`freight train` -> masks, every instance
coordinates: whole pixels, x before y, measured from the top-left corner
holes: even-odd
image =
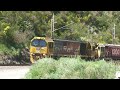
[[[112,59],[115,60],[120,59],[120,45],[108,44],[102,45],[104,44],[100,44],[88,42],[87,41],[85,42],[78,41],[66,40],[53,39],[46,37],[35,37],[31,40],[30,47],[30,59],[31,63],[33,63],[37,60],[41,58],[48,57],[52,57],[56,59],[58,59],[60,57],[75,57],[80,56],[80,58],[87,60],[93,60],[104,59],[108,60]]]
[[[5,64],[9,65],[14,64],[29,64],[34,63],[39,59],[47,57],[51,57],[58,60],[61,57],[80,57],[81,59],[88,60],[102,60],[100,59],[109,60],[120,60],[120,45],[112,44],[102,44],[94,43],[86,41],[80,41],[66,40],[52,39],[48,37],[35,37],[31,40],[30,44],[30,48],[28,48],[21,50],[19,56],[13,57],[9,56],[5,54],[6,55],[1,55],[2,58],[0,58],[0,64]]]

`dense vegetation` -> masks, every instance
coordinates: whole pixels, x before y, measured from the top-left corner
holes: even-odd
[[[40,60],[35,64],[31,67],[30,71],[26,74],[25,78],[28,79],[114,79],[115,77],[115,73],[120,70],[120,67],[119,67],[113,63],[112,62],[108,63],[106,61],[100,60],[95,62],[93,61],[88,61],[82,60],[78,58],[77,59],[73,58],[59,58],[61,59],[57,61],[49,58],[45,58],[45,59]]]
[[[44,36],[42,35],[50,36],[51,34],[51,20],[53,12],[54,12],[55,18],[55,25],[55,29],[57,29],[63,26],[68,25],[68,26],[55,31],[54,36],[54,37],[58,39],[62,39],[79,40],[79,41],[84,40],[92,41],[102,43],[112,43],[112,39],[113,29],[114,24],[116,24],[116,37],[114,41],[114,42],[119,44],[120,40],[120,29],[119,31],[120,25],[120,20],[119,22],[120,17],[120,13],[119,11],[0,11],[0,54],[3,53],[5,53],[11,55],[18,55],[20,50],[21,49],[25,47],[29,47],[29,43],[31,39],[35,36]],[[69,24],[72,22],[73,22],[73,24]]]

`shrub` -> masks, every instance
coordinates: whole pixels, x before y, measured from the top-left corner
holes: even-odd
[[[114,64],[112,63],[107,63],[107,62],[102,60],[98,61],[85,61],[78,58],[77,59],[73,58],[59,58],[61,59],[57,61],[53,59],[49,58],[45,58],[41,60],[36,61],[38,62],[32,66],[30,70],[26,75],[25,78],[28,79],[110,79],[115,78],[115,72],[118,70],[120,70],[120,68],[116,68],[118,67]]]

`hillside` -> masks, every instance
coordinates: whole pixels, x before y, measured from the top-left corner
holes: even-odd
[[[29,47],[29,43],[31,39],[35,36],[44,36],[42,35],[50,36],[51,34],[51,19],[54,12],[55,18],[55,29],[60,29],[56,31],[55,30],[54,36],[55,38],[60,39],[65,39],[83,41],[93,41],[99,43],[115,43],[119,44],[120,40],[120,29],[119,31],[120,25],[120,20],[119,22],[120,16],[120,11],[0,11],[0,54],[4,56],[5,55],[15,56],[19,56],[19,53],[22,48]],[[114,41],[113,38],[112,40],[113,34],[114,27],[116,32]],[[67,25],[67,27],[61,28],[59,28],[64,26]],[[73,22],[72,24],[70,23]],[[114,26],[115,24],[115,28]]]

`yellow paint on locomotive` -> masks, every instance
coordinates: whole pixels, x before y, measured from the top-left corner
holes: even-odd
[[[43,54],[47,54],[47,46],[45,47],[41,47],[40,50],[38,50],[36,49],[40,47],[38,47],[30,46],[30,53],[38,53]]]
[[[30,59],[31,63],[34,63],[35,61],[35,57],[38,57],[39,55],[39,58],[42,58],[46,56],[47,54],[47,50],[48,52],[47,47],[47,43],[45,39],[45,37],[35,37],[31,40],[30,47]],[[44,47],[38,46],[33,46],[32,44],[33,40],[41,40],[45,41],[46,45]]]
[[[99,58],[102,58],[100,59],[104,58],[105,52],[105,46],[103,44],[99,44],[98,48],[98,52]]]
[[[30,46],[30,53],[35,53],[36,51],[36,47]]]

